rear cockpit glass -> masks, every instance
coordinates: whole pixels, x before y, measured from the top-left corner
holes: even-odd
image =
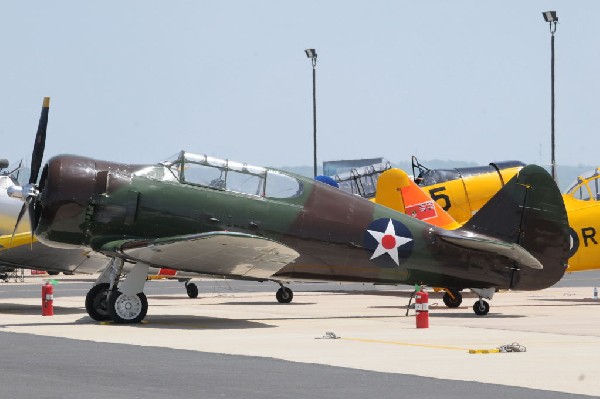
[[[300,196],[302,193],[302,185],[298,180],[290,176],[274,171],[268,171],[267,174],[265,196],[269,198],[292,198]]]
[[[264,184],[264,180],[261,176],[233,171],[232,169],[227,172],[226,185],[226,189],[230,191],[253,195],[259,196],[263,196]]]
[[[262,167],[253,166],[237,162],[215,158],[209,156],[180,152],[176,158],[159,164],[168,173],[182,183],[208,187],[213,189],[234,192],[261,197],[280,198],[293,198],[302,194],[302,183],[295,178],[280,172],[268,170]]]

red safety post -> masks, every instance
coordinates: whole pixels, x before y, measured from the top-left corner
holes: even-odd
[[[42,316],[54,316],[53,305],[53,285],[46,281],[46,284],[42,286]]]
[[[429,328],[428,298],[428,293],[422,290],[417,292],[415,296],[416,324],[416,328]]]

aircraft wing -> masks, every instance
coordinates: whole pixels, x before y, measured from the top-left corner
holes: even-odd
[[[109,259],[102,255],[88,250],[78,249],[64,249],[49,247],[31,238],[31,233],[26,232],[24,233],[18,233],[13,237],[9,235],[0,236],[0,265],[9,266],[15,268],[26,268],[43,270],[47,271],[85,273],[91,274],[96,272],[107,264]]]
[[[262,237],[240,233],[219,231],[214,232],[155,239],[113,241],[103,245],[100,251],[104,253],[115,253],[126,260],[144,263],[156,267],[167,268],[204,274],[229,276],[262,280],[270,277],[286,265],[294,261],[300,255],[296,251],[278,242]]]
[[[543,265],[531,254],[521,246],[515,243],[510,243],[487,237],[478,235],[462,235],[452,231],[442,231],[436,235],[443,240],[450,243],[462,247],[487,252],[494,253],[498,255],[504,256],[524,266],[536,269],[543,269]]]

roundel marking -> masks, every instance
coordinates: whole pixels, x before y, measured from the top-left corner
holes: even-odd
[[[412,235],[409,229],[401,223],[395,220],[388,218],[376,219],[368,225],[364,235],[364,240],[365,248],[372,253],[370,260],[378,258],[387,254],[395,263],[398,267],[412,252],[414,241]]]
[[[569,227],[570,243],[570,248],[568,254],[568,258],[571,258],[577,251],[579,247],[580,242],[578,236],[576,232],[573,228]]]

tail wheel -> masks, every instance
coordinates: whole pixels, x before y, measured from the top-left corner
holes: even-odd
[[[460,306],[462,302],[462,296],[458,290],[447,290],[451,292],[445,292],[443,296],[443,301],[445,305],[449,308],[456,308]]]
[[[276,293],[276,298],[279,303],[289,303],[292,301],[293,297],[293,293],[291,289],[287,287],[282,287],[281,289],[280,287]]]
[[[110,293],[108,301],[108,308],[111,319],[116,323],[127,324],[139,323],[145,318],[148,308],[148,303],[145,294],[142,292],[132,296],[126,295],[116,290]]]
[[[110,320],[111,317],[109,313],[107,304],[108,298],[108,292],[110,285],[107,283],[102,283],[96,285],[89,290],[86,296],[85,303],[85,307],[88,314],[91,318],[97,321],[105,321]]]
[[[476,315],[481,316],[487,315],[489,311],[490,307],[488,303],[487,302],[483,300],[479,300],[473,305],[473,309]]]

